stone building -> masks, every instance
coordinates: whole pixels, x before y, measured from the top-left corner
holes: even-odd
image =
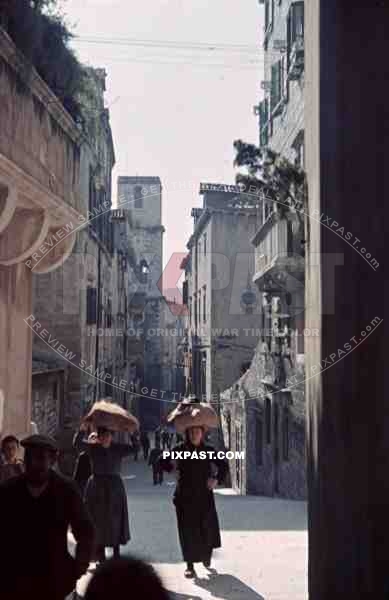
[[[70,255],[75,242],[74,230],[85,218],[79,189],[81,136],[79,129],[53,93],[18,50],[5,31],[0,26],[0,81],[1,97],[0,120],[0,363],[0,432],[4,435],[11,433],[20,437],[30,433],[32,409],[31,395],[32,365],[31,354],[33,333],[42,330],[33,314],[32,299],[32,278],[46,277],[45,273],[53,273]]]
[[[67,396],[67,390],[69,366],[66,360],[58,356],[55,352],[47,350],[39,352],[35,351],[32,356],[32,407],[31,420],[37,426],[38,432],[56,438],[59,436],[64,424],[64,412],[65,400]]]
[[[201,184],[200,193],[203,197],[203,207],[191,210],[194,221],[194,231],[188,243],[189,256],[182,263],[185,273],[184,296],[189,309],[188,339],[185,360],[190,366],[190,373],[187,377],[188,391],[212,402],[218,407],[221,392],[235,381],[252,358],[257,341],[255,329],[258,322],[258,294],[251,282],[254,275],[254,249],[250,243],[250,239],[256,231],[257,211],[255,204],[241,194],[238,187],[212,184]]]
[[[49,345],[56,353],[61,345],[70,366],[64,410],[64,427],[61,433],[61,444],[70,449],[72,435],[82,416],[93,402],[101,398],[114,396],[112,382],[114,366],[113,359],[115,355],[114,346],[118,339],[108,334],[112,327],[114,278],[113,227],[111,221],[111,174],[115,159],[108,109],[104,108],[105,70],[89,68],[88,73],[88,93],[81,99],[84,118],[82,142],[80,149],[80,170],[78,182],[78,191],[85,217],[76,225],[76,241],[71,255],[66,263],[54,273],[50,273],[34,280],[34,316],[49,333],[49,341],[36,334],[33,341],[35,350],[45,350]],[[71,470],[71,455],[68,463],[61,465],[65,471]]]
[[[138,306],[137,325],[136,330],[141,330],[144,337],[143,365],[139,359],[133,367],[138,369],[138,376],[142,381],[144,390],[161,390],[161,376],[162,336],[155,333],[161,329],[162,315],[162,245],[164,229],[162,225],[162,185],[159,177],[137,176],[124,176],[118,178],[118,207],[124,207],[130,212],[132,223],[132,241],[137,260],[136,272],[138,281],[138,288],[131,300],[134,307]],[[142,426],[150,430],[156,428],[160,421],[162,408],[159,400],[155,400],[146,392],[136,397],[137,410]]]
[[[144,333],[140,326],[144,319],[143,303],[137,294],[139,283],[137,268],[139,262],[136,255],[133,242],[133,224],[131,212],[125,208],[111,210],[111,218],[113,225],[114,249],[114,272],[113,279],[114,283],[113,324],[114,355],[113,359],[114,367],[115,387],[112,395],[121,405],[134,413],[138,412],[136,399],[142,386],[144,363]],[[126,388],[120,389],[119,381],[126,382]]]
[[[162,306],[162,325],[161,329],[162,335],[161,382],[161,388],[164,393],[162,399],[162,414],[166,415],[174,408],[174,402],[178,401],[183,398],[185,391],[185,384],[183,368],[183,358],[181,348],[187,329],[187,306],[170,300],[164,299]]]
[[[247,372],[223,394],[223,428],[226,446],[245,452],[245,460],[231,460],[232,483],[239,492],[304,499],[306,495],[305,421],[304,376],[304,335],[315,335],[315,330],[308,332],[304,329],[305,223],[303,214],[261,198],[258,207],[257,229],[251,241],[255,249],[255,273],[253,280],[261,294],[262,312],[259,324],[262,333],[251,365]],[[264,97],[258,107],[261,149],[268,147],[304,168],[304,2],[277,2],[265,0],[264,65],[265,79],[263,83]]]

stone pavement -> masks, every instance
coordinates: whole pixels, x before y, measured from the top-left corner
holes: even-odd
[[[201,564],[196,567],[198,580],[186,580],[183,575],[185,569],[178,544],[174,507],[171,498],[174,488],[174,478],[168,476],[161,487],[152,485],[152,474],[141,459],[137,464],[130,459],[123,468],[124,479],[128,494],[130,518],[131,542],[122,550],[122,554],[133,554],[153,564],[160,575],[173,600],[307,600],[307,551],[306,506],[304,502],[289,501],[252,496],[238,496],[228,489],[217,489],[216,498],[222,536],[222,548],[214,552],[213,566],[216,571],[209,573]],[[82,596],[90,576],[86,575],[79,583],[78,594]]]

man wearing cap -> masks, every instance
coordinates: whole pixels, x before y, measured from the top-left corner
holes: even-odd
[[[33,435],[20,442],[25,449],[25,473],[0,485],[1,596],[2,600],[35,597],[41,600],[62,600],[74,590],[77,581],[87,570],[94,547],[94,528],[80,496],[73,482],[56,473],[53,469],[58,453],[55,441],[44,435]],[[77,543],[75,558],[70,557],[67,547],[67,535],[70,526]]]

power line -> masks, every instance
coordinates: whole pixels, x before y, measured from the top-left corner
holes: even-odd
[[[132,63],[166,65],[170,65],[176,67],[182,65],[190,65],[196,67],[226,69],[238,69],[250,71],[257,71],[257,69],[261,67],[261,63],[255,63],[254,61],[251,63],[233,63],[229,64],[225,63],[212,63],[188,61],[178,61],[174,60],[168,61],[163,61],[155,59],[140,59],[129,57],[123,57],[123,60],[111,56],[109,57],[99,57],[98,61],[110,61],[118,63]]]
[[[251,53],[257,56],[260,48],[254,45],[242,44],[221,44],[198,42],[187,42],[156,40],[141,40],[133,38],[105,38],[81,36],[75,35],[73,39],[79,42],[101,44],[114,45],[119,46],[119,45],[140,47],[157,48],[182,49],[211,52],[228,52]]]

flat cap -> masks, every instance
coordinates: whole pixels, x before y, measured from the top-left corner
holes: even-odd
[[[59,449],[54,439],[45,435],[35,434],[26,438],[21,441],[21,446],[25,448],[45,448],[55,452]]]

